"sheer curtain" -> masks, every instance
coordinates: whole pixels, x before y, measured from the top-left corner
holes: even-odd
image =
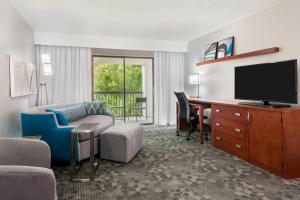
[[[184,75],[185,57],[185,53],[169,52],[154,52],[154,66],[155,70],[154,72],[155,110],[155,125],[174,125],[176,122],[176,98],[173,91],[184,91]]]
[[[58,46],[54,46],[36,45],[36,55],[38,70],[39,78],[38,80],[42,83],[46,83],[48,93],[49,103],[67,103],[76,102],[87,101],[91,99],[91,80],[92,74],[91,59],[91,49],[89,48],[72,47]],[[53,76],[44,76],[42,66],[41,54],[49,54],[53,72]]]

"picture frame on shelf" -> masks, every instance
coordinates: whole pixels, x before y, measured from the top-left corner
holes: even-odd
[[[229,56],[233,56],[234,50],[234,36],[230,37],[229,37],[225,39],[219,41],[218,44],[217,52],[217,56],[218,60],[220,58],[228,57]]]
[[[205,61],[210,60],[215,60],[217,56],[217,54],[218,42],[213,42],[215,43],[208,44],[205,48],[204,59]]]

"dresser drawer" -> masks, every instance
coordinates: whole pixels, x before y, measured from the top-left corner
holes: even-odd
[[[247,148],[245,140],[235,137],[230,135],[224,134],[218,131],[215,131],[214,138],[214,146],[218,148],[228,152],[241,158],[247,160]]]
[[[246,118],[247,113],[246,109],[233,107],[229,106],[219,105],[214,105],[213,108],[212,112],[214,112],[215,117],[222,118],[230,120],[238,121],[243,122],[247,119]]]
[[[212,125],[216,131],[220,131],[220,132],[244,139],[246,138],[246,131],[245,124],[246,123],[237,121],[229,120],[225,119],[216,117]]]

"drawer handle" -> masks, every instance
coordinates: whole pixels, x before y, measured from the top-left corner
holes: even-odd
[[[219,113],[222,111],[219,109],[214,110]]]
[[[236,116],[240,117],[242,115],[239,113],[235,113],[235,117]]]
[[[216,140],[221,141],[221,138],[217,136],[216,139]]]
[[[235,132],[241,133],[240,132],[242,131],[240,129],[236,128],[235,127]]]
[[[221,124],[220,123],[216,123],[216,126],[221,126]]]
[[[238,144],[236,144],[235,147],[239,149],[241,149],[242,146]]]

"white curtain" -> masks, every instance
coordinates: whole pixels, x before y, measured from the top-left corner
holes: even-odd
[[[47,85],[49,103],[67,103],[87,101],[91,100],[91,86],[92,82],[91,77],[92,70],[91,61],[91,48],[70,47],[58,46],[54,46],[36,45],[36,51],[37,65],[39,70],[38,74],[40,75],[39,82],[48,84]],[[49,54],[53,72],[53,76],[44,76],[42,66],[41,54]]]
[[[154,66],[155,70],[154,73],[155,109],[155,125],[174,125],[176,122],[176,98],[173,91],[184,91],[184,75],[185,57],[185,53],[171,52],[154,52]]]

